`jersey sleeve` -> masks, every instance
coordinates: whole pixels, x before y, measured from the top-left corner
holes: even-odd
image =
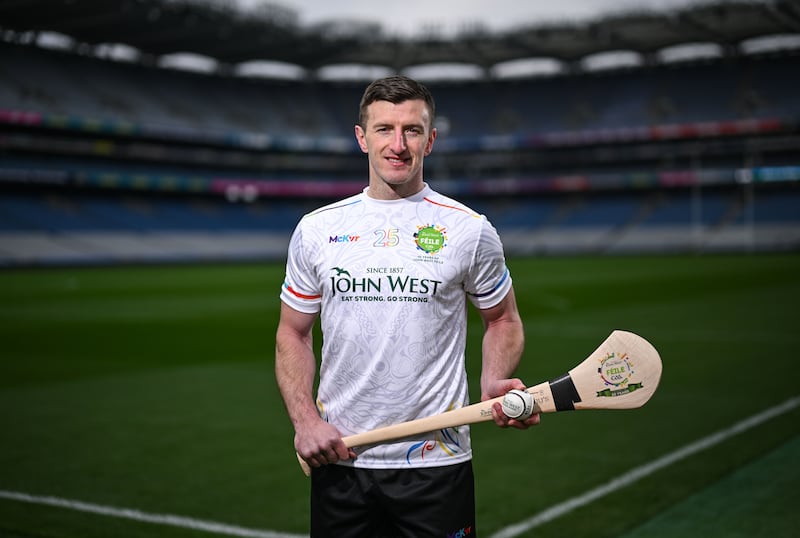
[[[289,306],[300,312],[312,314],[320,311],[322,296],[315,269],[310,261],[314,256],[309,250],[309,246],[304,242],[302,221],[295,229],[290,240],[287,259],[285,279],[280,294],[280,299]]]
[[[502,243],[496,229],[484,217],[482,227],[478,239],[472,265],[465,283],[465,289],[471,302],[479,309],[491,308],[499,303],[507,294],[511,288],[512,284],[510,273],[506,265]]]

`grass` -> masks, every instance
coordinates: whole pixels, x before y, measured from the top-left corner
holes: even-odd
[[[0,273],[0,490],[22,492],[291,533],[307,533],[309,484],[298,470],[292,449],[292,433],[273,380],[272,361],[282,265],[257,265],[11,270]],[[486,536],[798,394],[796,307],[800,302],[800,255],[509,259],[526,330],[527,349],[519,374],[529,385],[558,376],[586,357],[613,328],[631,330],[648,338],[662,354],[664,372],[658,393],[643,409],[621,412],[603,411],[546,415],[540,427],[527,432],[499,431],[487,424],[473,428],[480,532]],[[728,505],[737,529],[748,529],[758,513],[741,509],[750,499],[742,489],[753,476],[775,475],[774,485],[752,502],[793,496],[798,473],[781,474],[781,467],[797,453],[800,411],[795,410],[677,463],[611,495],[526,533],[531,536],[666,536],[676,529],[703,528],[704,536],[734,536],[729,528],[700,526],[710,510],[723,512]],[[0,537],[200,537],[209,533],[0,499]],[[475,381],[479,369],[480,320],[472,315],[467,365]],[[796,534],[797,516],[771,513],[770,537]]]

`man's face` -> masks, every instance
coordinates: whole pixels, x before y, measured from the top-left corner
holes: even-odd
[[[370,173],[370,194],[379,198],[383,194],[394,193],[399,196],[408,196],[421,190],[423,179],[423,160],[431,151],[436,135],[436,130],[430,127],[431,121],[430,114],[423,100],[409,100],[396,104],[386,101],[376,101],[367,106],[367,122],[364,128],[356,124],[355,129],[356,137],[363,152],[368,154]]]

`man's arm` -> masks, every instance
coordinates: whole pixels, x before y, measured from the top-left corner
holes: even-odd
[[[482,346],[481,401],[503,395],[511,389],[524,389],[526,385],[518,378],[511,378],[521,359],[524,348],[524,333],[522,321],[517,307],[513,287],[500,303],[491,308],[478,310],[485,326]],[[540,417],[536,414],[524,421],[511,420],[503,413],[501,404],[497,403],[493,407],[493,417],[496,423],[502,427],[509,426],[523,429],[539,423]]]
[[[316,373],[316,361],[313,350],[312,339],[312,331],[317,315],[303,313],[293,309],[282,302],[280,319],[276,335],[275,371],[277,381],[287,412],[295,430],[295,451],[313,467],[336,462],[340,460],[355,457],[354,451],[347,449],[341,439],[341,435],[336,428],[326,422],[320,417],[313,398],[313,386]]]

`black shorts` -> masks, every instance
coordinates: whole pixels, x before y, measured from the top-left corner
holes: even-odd
[[[335,465],[329,465],[313,469],[311,493],[311,538],[424,538],[428,537],[449,538],[476,538],[475,522],[474,479],[471,461],[459,464],[441,467],[396,469],[364,469]]]

